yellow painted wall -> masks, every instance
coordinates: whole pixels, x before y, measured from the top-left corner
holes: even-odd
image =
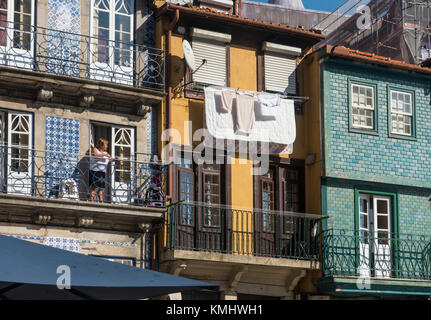
[[[321,153],[320,108],[320,68],[318,58],[318,53],[314,53],[303,60],[298,69],[299,78],[301,91],[300,95],[310,97],[310,100],[305,104],[303,120],[304,124],[302,136],[305,157],[309,154],[316,154],[316,160],[314,164],[306,165],[305,172],[306,212],[321,215],[321,163],[322,165]],[[315,293],[317,290],[313,283],[313,279],[322,276],[320,271],[308,272],[306,276],[300,283],[300,291],[303,292]]]
[[[309,56],[303,60],[299,67],[300,95],[310,97],[310,100],[304,105],[304,130],[303,135],[305,150],[304,156],[315,154],[317,159],[312,165],[306,165],[305,175],[306,197],[306,212],[309,213],[321,214],[321,153],[320,110],[320,76],[318,56],[316,53]]]
[[[231,87],[246,90],[257,91],[257,58],[256,51],[253,49],[231,45],[230,51],[231,81]],[[252,164],[251,160],[235,158],[231,169],[232,189],[232,206],[253,209],[253,185]],[[254,218],[252,212],[233,211],[233,229],[239,232],[233,236],[236,241],[233,243],[235,252],[246,253],[253,253],[253,236]]]
[[[230,60],[231,72],[230,79],[232,88],[237,88],[245,90],[256,91],[257,89],[257,58],[256,51],[253,49],[231,45],[230,52]],[[251,172],[252,168],[252,164],[250,160],[242,159],[243,164],[239,164],[239,159],[234,159],[236,163],[232,165],[232,206],[243,207],[253,209],[253,177]]]

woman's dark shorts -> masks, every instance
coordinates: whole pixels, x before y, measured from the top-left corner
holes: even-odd
[[[89,181],[90,187],[93,186],[97,187],[98,188],[105,188],[106,175],[105,172],[101,171],[94,171],[90,170],[89,173]]]

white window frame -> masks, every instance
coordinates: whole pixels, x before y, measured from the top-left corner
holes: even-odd
[[[116,11],[117,2],[124,0],[104,0],[109,4],[109,9],[99,9],[95,7],[95,3],[99,0],[91,0],[90,9],[90,28],[91,42],[90,46],[92,53],[90,54],[91,68],[91,77],[97,80],[101,80],[117,82],[123,84],[131,85],[133,81],[132,77],[133,75],[134,61],[135,57],[133,44],[135,37],[135,1],[132,0],[133,5],[132,12],[130,15],[119,12]],[[125,50],[116,47],[116,23],[115,19],[116,15],[129,16],[130,22],[130,65],[128,66],[117,64],[115,60],[116,51]],[[99,62],[97,56],[97,52],[93,52],[94,48],[98,48],[98,42],[99,36],[95,32],[95,11],[97,10],[109,13],[109,24],[108,57],[109,63]]]
[[[31,0],[31,12],[30,31],[21,30],[17,30],[17,31],[30,34],[30,46],[28,50],[14,47],[14,43],[15,23],[15,0],[7,0],[7,27],[6,42],[5,46],[0,46],[0,63],[10,65],[15,67],[24,68],[28,69],[32,67],[32,63],[34,47],[34,28],[33,28],[35,20],[35,0]],[[1,30],[5,27],[0,27]]]
[[[374,86],[370,86],[354,83],[350,84],[351,106],[351,110],[352,128],[362,129],[369,130],[376,130],[376,113],[375,115],[376,109],[375,88]],[[361,109],[368,111],[372,111],[372,117],[371,115],[372,122],[372,126],[362,125],[355,122],[355,116],[361,117],[361,115],[354,115],[354,108]],[[368,108],[366,100],[367,96],[365,93],[365,101],[364,105],[360,105],[360,88],[365,88],[365,90],[371,89],[372,91],[371,97],[372,101],[372,106]],[[359,89],[358,91],[359,105],[355,105],[354,98],[354,87],[358,87]]]
[[[412,93],[400,91],[401,90],[396,90],[390,89],[389,94],[391,124],[390,129],[391,134],[407,136],[408,137],[412,137],[413,135],[413,128],[414,114],[413,116],[414,100],[413,102],[414,97]],[[394,112],[393,104],[393,100],[392,95],[393,93],[405,95],[409,95],[410,97],[410,113],[403,112],[396,110]],[[401,116],[405,117],[406,116],[410,117],[411,121],[410,122],[410,132],[409,134],[404,132],[398,132],[393,131],[393,122],[394,122],[392,118],[393,115]],[[399,123],[398,119],[396,122]],[[402,123],[405,124],[405,122]]]
[[[361,276],[370,277],[371,273],[370,267],[374,267],[374,277],[386,278],[390,278],[393,265],[391,254],[393,249],[392,246],[392,234],[391,223],[393,216],[392,200],[390,196],[385,196],[370,194],[366,194],[360,193],[358,197],[358,202],[360,245],[360,268],[359,272]],[[382,201],[387,203],[387,213],[378,212],[378,201]],[[379,217],[386,218],[387,228],[379,228]],[[366,200],[367,204],[366,211],[361,211],[361,200]],[[363,225],[361,217],[366,217],[367,221],[366,225]],[[380,238],[380,234],[386,234],[387,237]],[[371,261],[374,261],[374,265],[371,265]]]

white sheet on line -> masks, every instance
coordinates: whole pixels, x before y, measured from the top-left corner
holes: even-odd
[[[288,145],[293,144],[296,139],[296,127],[294,101],[289,99],[281,99],[279,114],[275,118],[275,120],[265,120],[259,119],[258,112],[256,116],[254,127],[249,135],[237,135],[234,131],[234,121],[232,113],[225,113],[219,112],[218,107],[221,103],[221,89],[210,87],[205,88],[205,113],[207,129],[212,136],[217,139],[251,141],[270,142]],[[260,107],[255,98],[255,110]]]

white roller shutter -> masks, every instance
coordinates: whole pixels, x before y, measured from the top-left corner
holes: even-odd
[[[265,52],[264,59],[265,81],[265,90],[270,91],[283,93],[284,92],[291,94],[296,94],[296,67],[297,69],[296,57],[281,54],[272,52]]]
[[[193,74],[193,81],[198,83],[222,86],[226,86],[226,44],[222,42],[204,39],[193,38],[192,46],[195,57],[196,68],[201,65],[204,58],[208,61],[198,71]]]

